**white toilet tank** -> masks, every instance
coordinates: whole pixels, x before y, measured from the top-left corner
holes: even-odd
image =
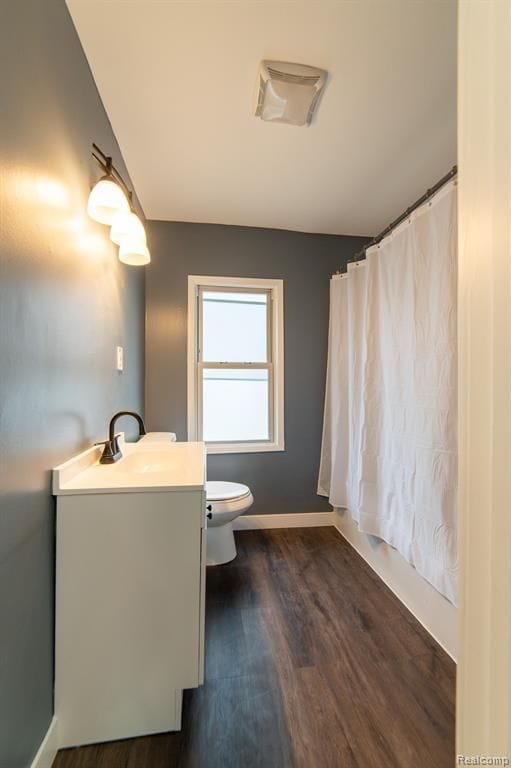
[[[170,432],[150,432],[140,438],[139,442],[144,440],[144,443],[157,443],[166,442],[164,443],[172,442],[176,442],[176,433]]]

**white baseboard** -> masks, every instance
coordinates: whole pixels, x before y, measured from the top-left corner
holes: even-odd
[[[399,552],[381,540],[360,532],[357,525],[349,513],[336,509],[333,514],[335,528],[369,565],[419,622],[455,662],[457,657],[457,609],[418,573]]]
[[[31,768],[51,768],[52,765],[57,753],[58,749],[57,719],[54,715],[47,732],[31,764]]]
[[[235,520],[233,526],[234,530],[278,529],[279,528],[332,526],[334,523],[334,512],[318,512],[316,513],[271,514],[263,515],[243,515]]]

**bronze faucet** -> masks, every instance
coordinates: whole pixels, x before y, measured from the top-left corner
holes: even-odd
[[[146,434],[144,422],[141,416],[135,412],[129,411],[119,411],[111,418],[109,426],[109,439],[101,442],[95,443],[95,445],[105,445],[100,461],[101,464],[111,464],[123,457],[118,442],[119,434],[115,434],[115,426],[117,419],[123,416],[132,416],[137,420],[139,427],[139,437]]]

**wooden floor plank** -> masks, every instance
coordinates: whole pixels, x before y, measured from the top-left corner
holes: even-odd
[[[182,732],[63,750],[57,756],[53,768],[275,768],[451,768],[454,761],[454,724],[455,664],[334,528],[309,528],[237,532],[238,557],[230,564],[207,569],[206,682],[200,689],[185,692]]]

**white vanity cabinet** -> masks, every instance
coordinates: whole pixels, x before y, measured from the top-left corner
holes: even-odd
[[[114,465],[99,465],[96,448],[54,470],[54,492],[57,496],[56,647],[55,706],[60,747],[64,747],[180,729],[182,690],[203,683],[205,579],[205,455],[203,443],[175,443],[144,451],[142,440],[140,446],[122,445],[123,458]]]

